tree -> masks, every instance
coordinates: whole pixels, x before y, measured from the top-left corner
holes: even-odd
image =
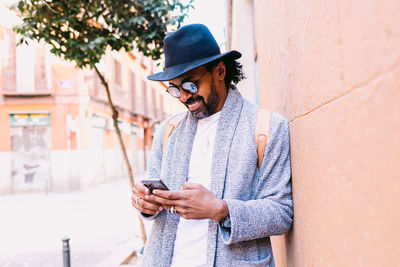
[[[134,186],[134,180],[132,171],[118,125],[118,112],[113,103],[108,84],[96,65],[105,53],[106,49],[131,51],[135,47],[146,56],[150,57],[154,60],[158,60],[163,52],[163,42],[166,32],[180,26],[189,9],[193,0],[189,0],[183,3],[178,0],[39,0],[20,0],[13,8],[23,20],[22,24],[15,26],[14,29],[21,37],[19,44],[25,43],[29,40],[43,40],[51,46],[51,52],[63,59],[74,62],[80,68],[88,67],[95,70],[105,88],[109,104],[112,111],[113,124],[119,141],[128,172],[130,183]],[[146,237],[142,220],[140,220],[143,241],[146,242]]]

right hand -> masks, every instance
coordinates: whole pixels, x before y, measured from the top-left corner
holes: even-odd
[[[132,189],[132,204],[136,209],[145,214],[153,215],[158,213],[162,211],[163,207],[155,202],[145,198],[146,194],[147,196],[151,195],[151,194],[148,188],[144,186],[141,182],[136,182],[133,188]]]

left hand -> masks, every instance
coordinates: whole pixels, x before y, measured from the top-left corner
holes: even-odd
[[[183,186],[180,191],[154,190],[152,195],[145,196],[148,199],[157,202],[167,209],[171,206],[174,206],[180,216],[186,219],[212,219],[218,222],[227,216],[229,212],[227,205],[223,200],[218,199],[208,190],[201,184],[186,182]]]

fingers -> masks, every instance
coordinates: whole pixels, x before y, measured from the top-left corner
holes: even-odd
[[[148,188],[144,186],[141,182],[136,182],[133,188],[134,189],[136,189],[140,194],[141,195],[144,197],[144,195],[149,194],[150,194],[150,192]]]
[[[182,185],[182,190],[189,189],[195,189],[203,187],[201,184],[190,182],[185,182],[183,186]]]
[[[133,195],[140,196],[138,197],[145,198],[146,194],[147,193],[143,193],[145,192],[139,190],[135,187],[133,187],[132,190]]]
[[[153,195],[156,196],[166,199],[173,200],[177,200],[181,199],[185,197],[185,193],[181,191],[177,191],[161,190],[156,189],[154,190],[153,191]]]
[[[188,198],[188,191],[175,191],[157,190],[153,190],[153,194],[145,196],[147,197],[145,198],[158,204],[162,205],[164,209],[169,210],[173,205],[178,212],[178,213],[187,206],[186,200],[187,202]]]
[[[152,195],[148,195],[145,197],[146,199],[159,204],[163,206],[165,207],[163,208],[169,209],[169,207],[173,205],[177,205],[176,200],[169,199],[158,196],[154,194]]]
[[[147,214],[155,214],[159,212],[163,209],[161,206],[148,201],[134,194],[132,196],[132,205],[141,212]]]
[[[141,212],[143,213],[150,214],[155,214],[159,212],[163,209],[162,206],[147,198],[145,197],[151,194],[148,188],[144,186],[141,182],[137,182],[132,189],[132,205]]]
[[[143,199],[145,199],[146,197],[146,195],[150,195],[150,190],[142,184],[139,182],[137,183],[135,183],[135,185],[132,189],[132,193],[137,196],[138,196]],[[151,202],[153,202],[153,204],[158,204],[154,202],[147,198],[148,201]]]

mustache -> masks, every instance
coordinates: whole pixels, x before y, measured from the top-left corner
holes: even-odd
[[[189,98],[186,102],[184,102],[185,105],[189,105],[193,103],[194,102],[198,101],[199,100],[203,100],[203,97],[199,96],[198,96],[194,98],[193,97]]]

